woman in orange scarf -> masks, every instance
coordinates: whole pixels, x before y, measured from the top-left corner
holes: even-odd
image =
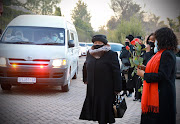
[[[176,62],[176,58],[174,53],[177,49],[177,40],[176,36],[172,30],[168,28],[162,28],[160,29],[159,29],[155,32],[156,44],[159,51],[150,59],[146,66],[146,67],[145,71],[138,69],[137,70],[137,75],[138,75],[144,78],[141,105],[142,111],[141,120],[141,124],[176,124],[176,89],[175,84]]]

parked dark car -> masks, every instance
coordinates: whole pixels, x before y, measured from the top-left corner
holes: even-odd
[[[176,55],[176,68],[177,66],[176,77],[179,78],[180,78],[180,45],[178,45],[178,49],[179,49],[178,53]]]

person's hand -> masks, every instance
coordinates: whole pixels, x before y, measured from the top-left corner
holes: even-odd
[[[150,52],[151,48],[149,44],[147,44],[146,48],[146,52]]]
[[[138,69],[143,70],[145,71],[146,67],[147,66],[142,65],[138,65]]]
[[[144,78],[144,75],[145,71],[143,70],[138,69],[140,68],[136,68],[137,70],[137,75],[143,78]]]

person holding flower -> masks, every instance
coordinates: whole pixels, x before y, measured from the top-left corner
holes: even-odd
[[[137,68],[137,75],[141,76],[144,80],[143,85],[143,89],[141,103],[142,114],[141,117],[141,124],[176,124],[176,89],[175,84],[176,62],[176,58],[174,53],[177,49],[177,38],[173,31],[169,28],[165,27],[159,29],[155,31],[155,36],[157,47],[159,51],[148,61],[145,71]]]
[[[142,78],[136,75],[134,76],[136,76],[135,81],[136,79],[135,85],[136,83],[135,88],[135,93],[133,101],[137,101],[141,102],[141,90],[140,90],[142,86]],[[146,52],[144,48],[145,48],[145,45],[143,43],[143,37],[141,36],[136,36],[135,40],[134,38],[135,42],[139,42],[137,43],[141,45],[140,53],[139,57],[142,57],[143,58]]]
[[[122,87],[123,85],[122,89],[123,91],[122,96],[126,95],[128,97],[132,97],[132,94],[134,90],[132,89],[135,87],[133,81],[135,80],[133,80],[131,75],[133,68],[132,70],[131,65],[129,59],[132,55],[131,56],[131,51],[133,54],[133,44],[132,46],[131,42],[134,38],[135,37],[131,35],[127,35],[129,36],[126,36],[125,47],[122,47],[121,54],[120,53],[120,58],[122,62],[121,70],[122,72]],[[130,93],[128,94],[127,95],[127,90]]]

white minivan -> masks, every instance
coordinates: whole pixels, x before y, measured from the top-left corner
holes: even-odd
[[[39,85],[50,85],[61,86],[63,91],[66,92],[69,90],[70,83],[72,78],[77,78],[78,69],[79,53],[79,46],[77,33],[74,25],[68,21],[63,17],[58,16],[38,15],[22,15],[17,17],[10,22],[5,30],[2,35],[0,41],[0,82],[2,90],[10,90],[13,85],[24,85],[28,84]]]

